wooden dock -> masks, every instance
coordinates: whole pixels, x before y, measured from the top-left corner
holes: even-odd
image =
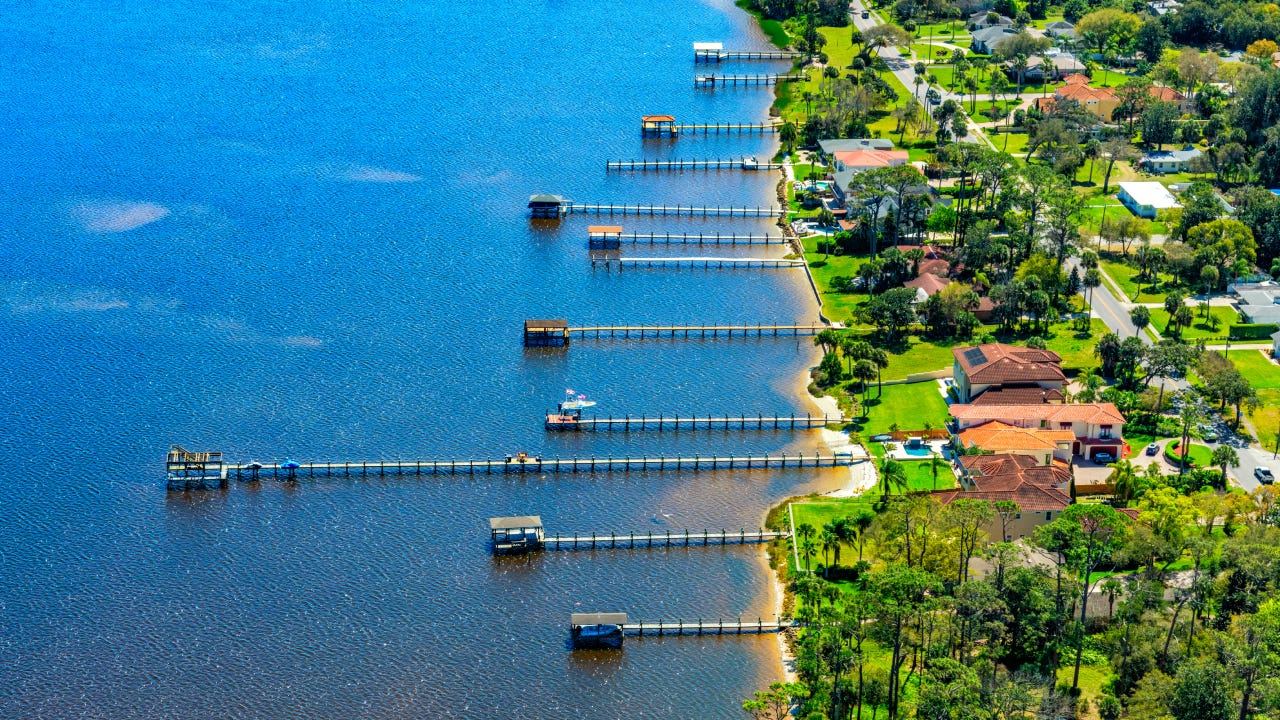
[[[721,133],[765,133],[778,132],[783,124],[778,122],[767,122],[763,123],[704,123],[674,124],[672,128],[675,134],[683,133],[702,134]]]
[[[779,163],[760,162],[755,157],[745,157],[740,159],[699,160],[695,159],[667,160],[630,160],[608,161],[606,165],[607,171],[669,171],[692,170],[731,170],[758,171],[782,169],[783,165]]]
[[[622,624],[621,629],[624,634],[640,636],[689,635],[733,635],[775,633],[798,625],[794,620],[776,620],[764,621],[761,617],[754,621],[738,618],[733,620],[718,619],[714,620],[641,622]]]
[[[734,269],[771,269],[805,267],[806,261],[799,259],[773,258],[735,258],[713,257],[613,257],[592,255],[591,260],[592,267],[602,264],[607,268],[611,266],[639,268]]]
[[[813,335],[835,326],[820,324],[762,324],[756,325],[621,325],[565,327],[566,336],[576,336],[582,338],[653,338],[670,337],[674,338],[743,337],[768,337]]]
[[[850,454],[790,454],[784,453],[777,455],[708,456],[665,456],[565,458],[543,458],[539,456],[517,455],[498,459],[361,461],[306,462],[227,464],[223,466],[223,476],[252,481],[265,476],[293,480],[303,477],[387,476],[392,475],[571,473],[684,470],[821,468],[848,466],[854,462]]]
[[[566,201],[561,207],[563,213],[589,213],[617,215],[682,216],[697,217],[755,217],[759,218],[780,217],[785,212],[785,208],[771,207],[728,207],[670,205],[592,204]]]
[[[695,233],[688,232],[684,233],[620,233],[615,237],[619,243],[641,244],[646,243],[651,245],[664,244],[697,245],[760,245],[785,244],[789,241],[785,237],[766,234],[721,234]]]
[[[778,538],[789,537],[788,533],[762,530],[749,531],[742,529],[736,531],[729,530],[693,532],[653,532],[621,534],[560,535],[544,536],[541,542],[545,548],[570,550],[579,549],[602,549],[621,548],[625,549],[662,547],[723,545],[767,542]]]
[[[810,414],[739,416],[722,415],[692,416],[675,415],[607,417],[582,417],[576,413],[551,412],[546,414],[545,426],[548,431],[589,431],[612,430],[633,431],[700,430],[749,430],[804,430],[824,427],[830,424],[841,424],[845,422],[843,414],[814,416]]]
[[[702,88],[768,86],[791,81],[807,81],[807,76],[803,74],[772,74],[750,75],[713,75],[695,75],[694,86]]]
[[[728,61],[792,60],[807,57],[805,53],[781,50],[767,51],[735,51],[695,50],[695,63],[701,62],[706,63],[715,63]]]

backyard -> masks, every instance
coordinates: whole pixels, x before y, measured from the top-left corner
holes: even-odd
[[[943,428],[949,417],[946,403],[936,382],[931,380],[917,383],[886,385],[879,389],[873,385],[861,413],[866,416],[854,422],[855,429],[866,438],[897,429],[906,430],[924,430],[927,426],[933,428]]]

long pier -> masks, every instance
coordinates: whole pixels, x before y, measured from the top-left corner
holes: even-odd
[[[739,159],[703,160],[694,159],[668,160],[630,160],[608,161],[605,168],[609,171],[665,171],[688,170],[714,170],[729,169],[749,171],[776,170],[784,166],[779,163],[761,162],[752,156]]]
[[[668,205],[594,204],[567,202],[560,206],[563,213],[585,213],[629,215],[725,217],[779,217],[784,212],[784,208],[770,207],[727,207]]]
[[[546,429],[550,431],[593,431],[604,430],[643,431],[736,429],[741,430],[788,430],[820,428],[830,424],[840,424],[846,421],[842,414],[813,416],[809,414],[741,416],[685,416],[675,415],[608,417],[581,417],[576,414],[547,413],[545,423]]]
[[[765,122],[763,123],[705,123],[673,124],[672,129],[677,133],[702,133],[706,134],[739,132],[744,133],[763,133],[778,132],[783,124],[776,122]]]
[[[773,633],[798,626],[796,622],[788,620],[776,620],[764,621],[761,617],[754,621],[738,618],[734,620],[717,619],[713,620],[643,622],[624,624],[620,626],[623,633],[642,637],[647,634],[651,636],[678,635],[732,635]]]
[[[651,245],[662,244],[701,245],[756,245],[785,244],[789,241],[784,237],[766,234],[674,233],[622,233],[617,236],[618,241],[636,244],[647,243]]]
[[[847,466],[854,462],[849,454],[783,454],[776,455],[706,456],[667,456],[564,458],[543,458],[539,456],[510,456],[503,459],[358,461],[261,463],[229,464],[206,467],[199,473],[169,471],[169,489],[195,489],[215,485],[224,486],[227,478],[253,481],[265,476],[293,480],[303,477],[330,477],[459,474],[559,473],[684,470],[817,468]]]
[[[695,75],[694,83],[695,87],[710,88],[732,86],[769,86],[788,81],[807,81],[807,76],[803,74],[773,74],[751,75],[713,75]]]
[[[801,259],[769,258],[680,257],[625,257],[613,258],[592,256],[591,260],[592,268],[601,263],[606,266],[615,265],[619,267],[650,268],[730,269],[770,269],[804,267],[805,261]]]
[[[708,63],[725,61],[784,60],[805,58],[806,54],[794,51],[777,50],[769,51],[731,51],[702,49],[695,51],[695,62],[704,62]]]
[[[700,337],[768,337],[813,335],[836,326],[820,324],[762,324],[756,325],[620,325],[566,327],[567,335],[583,338],[621,338]]]
[[[772,531],[742,529],[738,531],[729,530],[693,532],[654,532],[619,534],[562,535],[544,536],[541,542],[546,549],[593,549],[622,548],[626,549],[701,545],[702,546],[740,544],[767,542],[777,538],[789,537],[789,533]]]

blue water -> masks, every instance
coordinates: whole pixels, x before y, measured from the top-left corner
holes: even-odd
[[[757,121],[767,113],[768,90],[693,90],[692,41],[716,39],[735,49],[766,47],[752,21],[726,1],[405,3],[396,1],[64,4],[39,0],[8,8],[1,29],[0,252],[0,510],[0,717],[239,718],[739,717],[741,698],[780,676],[774,638],[645,638],[614,654],[567,652],[564,622],[575,609],[623,610],[645,619],[773,614],[768,577],[759,548],[559,553],[496,561],[484,549],[488,516],[539,512],[553,532],[755,526],[777,498],[839,482],[835,473],[733,472],[309,481],[188,494],[164,492],[161,460],[170,443],[223,452],[235,460],[497,457],[520,449],[551,455],[773,452],[814,448],[812,434],[719,432],[546,435],[539,417],[570,387],[591,394],[604,413],[813,411],[797,390],[814,356],[809,340],[579,342],[566,351],[520,347],[521,319],[564,316],[576,323],[813,321],[817,308],[796,271],[592,271],[585,257],[585,216],[535,228],[524,214],[530,192],[559,192],[581,201],[768,204],[777,176],[751,173],[605,174],[608,158],[769,156],[771,137],[640,141],[638,115],[666,111],[690,121]],[[625,219],[628,230],[764,231],[768,221]],[[717,254],[780,254],[778,247],[713,251]],[[640,247],[635,255],[699,251]]]

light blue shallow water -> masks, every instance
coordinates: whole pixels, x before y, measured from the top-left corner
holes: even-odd
[[[534,228],[523,209],[530,192],[559,192],[581,201],[768,204],[777,175],[739,173],[605,174],[606,159],[769,155],[770,137],[640,141],[638,115],[666,111],[688,121],[757,121],[767,112],[768,90],[694,91],[691,42],[715,38],[736,49],[765,47],[750,18],[722,0],[645,2],[261,2],[68,5],[43,0],[9,8],[0,31],[0,157],[0,459],[0,717],[109,718],[738,717],[740,699],[778,676],[774,638],[643,639],[612,655],[565,650],[566,616],[579,609],[624,610],[646,619],[772,614],[767,575],[758,548],[558,553],[496,561],[485,552],[486,517],[538,512],[553,532],[755,526],[772,500],[836,480],[833,474],[734,472],[311,481],[187,495],[164,492],[161,459],[170,442],[225,452],[236,460],[499,456],[522,449],[552,455],[763,453],[814,448],[813,434],[717,432],[546,435],[539,417],[570,387],[590,393],[603,413],[811,411],[796,391],[814,353],[808,340],[579,342],[566,351],[520,347],[521,319],[565,316],[575,323],[813,321],[814,302],[798,271],[590,271],[585,248],[585,215]],[[626,218],[628,231],[764,231],[768,221]],[[714,254],[779,254],[774,248],[715,250]],[[640,248],[641,255],[699,251]]]

